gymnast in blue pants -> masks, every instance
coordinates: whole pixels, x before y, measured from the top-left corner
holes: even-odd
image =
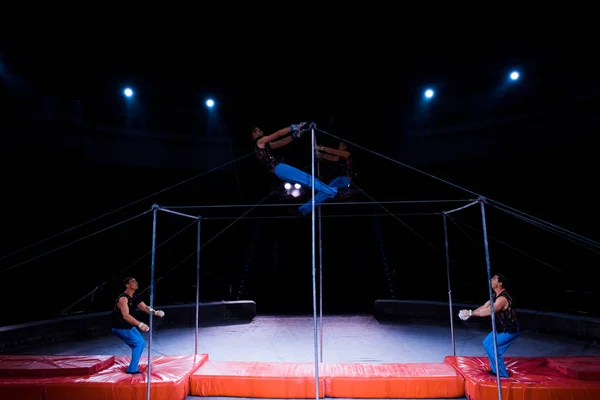
[[[498,368],[500,377],[508,378],[509,374],[505,365],[503,355],[511,344],[520,336],[520,327],[517,319],[516,310],[512,297],[505,288],[508,283],[507,277],[497,273],[491,280],[492,288],[492,298],[494,305],[498,359]],[[490,332],[483,341],[483,346],[490,362],[490,367],[489,374],[497,375],[495,357],[493,332]],[[472,316],[483,317],[491,316],[491,306],[489,300],[484,305],[474,310],[461,310],[458,315],[462,320],[466,320]]]
[[[136,308],[140,309],[148,314],[152,313],[158,317],[164,317],[165,313],[159,310],[154,310],[146,305],[135,293],[138,288],[138,282],[133,277],[128,277],[122,282],[126,289],[116,299],[112,314],[112,333],[119,338],[132,349],[132,358],[125,372],[129,374],[139,374],[138,365],[146,343],[144,339],[138,330],[145,332],[149,331],[149,326],[133,317]]]
[[[258,128],[254,128],[252,132],[252,137],[255,143],[255,152],[260,162],[271,172],[284,182],[297,183],[306,188],[312,188],[312,176],[296,168],[284,163],[282,158],[275,155],[272,150],[286,145],[299,138],[302,133],[302,128],[306,123],[304,122],[299,124],[284,128],[270,135],[265,136],[262,130]],[[323,195],[327,198],[333,198],[337,193],[337,188],[331,187],[316,179],[315,180],[315,190]]]
[[[338,190],[342,188],[346,188],[350,186],[352,174],[352,157],[345,142],[340,142],[337,149],[335,149],[323,146],[317,146],[316,150],[316,154],[319,159],[331,161],[333,166],[333,175],[337,176],[327,185]],[[300,211],[304,216],[312,211],[312,199],[300,207]],[[315,203],[315,207],[328,199],[329,197],[322,193],[317,193],[314,198]]]

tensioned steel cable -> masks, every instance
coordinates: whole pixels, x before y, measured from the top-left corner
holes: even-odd
[[[93,236],[111,229],[118,226],[149,213],[152,210],[149,210],[142,213],[124,220],[105,228],[99,230],[93,233],[80,238],[64,245],[53,249],[42,254],[29,259],[19,263],[0,271],[0,275],[8,271],[25,264],[35,260],[59,250],[79,242]]]
[[[69,232],[75,230],[88,224],[115,213],[119,211],[148,199],[191,181],[228,165],[234,163],[255,153],[253,151],[236,159],[223,164],[184,180],[132,202],[96,217],[79,224],[53,235],[32,244],[28,245],[10,253],[0,257],[0,261],[4,259],[22,252],[30,248],[46,242]]]
[[[446,184],[481,198],[483,198],[491,205],[497,205],[509,209],[515,213],[520,214],[530,219],[535,220],[542,224],[552,227],[570,235],[578,237],[582,240],[588,241],[596,246],[600,247],[600,242],[594,241],[593,240],[546,221],[506,205],[498,201],[489,198],[461,186],[448,181],[409,165],[375,151],[367,148],[320,129],[316,129],[320,132],[332,137],[350,144],[355,147],[366,151],[392,162]]]

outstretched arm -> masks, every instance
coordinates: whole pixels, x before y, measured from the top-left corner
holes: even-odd
[[[484,317],[491,316],[491,310],[490,301],[487,301],[484,305],[472,311],[471,316]],[[494,303],[494,312],[496,313],[501,311],[508,307],[508,303],[505,297],[498,297]]]
[[[346,159],[351,155],[348,151],[343,151],[323,146],[318,146],[318,150],[324,152],[328,153],[333,155],[342,157]]]
[[[150,315],[151,311],[155,316],[162,317],[164,316],[164,312],[159,310],[155,310],[146,305],[143,301],[138,304],[138,308],[144,312],[145,312]]]
[[[292,128],[290,127],[286,127],[270,135],[264,136],[257,141],[257,145],[260,147],[264,147],[265,144],[268,143],[272,142],[292,132]]]
[[[294,131],[302,128],[305,124],[304,122],[302,123],[281,129],[273,134],[261,137],[257,142],[257,147],[264,148],[265,143],[270,143],[275,141],[280,138],[285,136]],[[289,143],[290,142],[286,142],[275,147],[280,147]],[[273,145],[270,146],[273,148]],[[291,137],[290,140],[291,142]]]
[[[293,140],[294,139],[290,136],[284,138],[270,143],[270,146],[272,149],[284,146],[292,142]]]
[[[339,156],[335,156],[320,152],[317,152],[317,157],[323,159],[336,162],[339,161]]]

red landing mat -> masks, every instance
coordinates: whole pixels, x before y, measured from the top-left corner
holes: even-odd
[[[564,357],[548,358],[548,366],[555,369],[564,374],[572,378],[580,380],[596,380],[600,381],[600,357],[586,356],[580,357]]]
[[[552,368],[548,365],[551,358],[535,357],[505,357],[505,364],[510,375],[510,378],[501,378],[501,387],[503,400],[557,400],[562,399],[595,400],[600,399],[600,381],[584,380],[578,380],[565,375],[557,370]],[[498,396],[497,382],[496,377],[488,373],[489,363],[487,357],[456,357],[450,356],[445,358],[445,362],[457,369],[465,377],[465,394],[471,400],[496,400]]]
[[[70,376],[91,375],[110,366],[114,363],[114,356],[22,356],[0,355],[0,377],[47,377]]]
[[[231,362],[218,362],[208,361],[199,368],[190,378],[191,386],[190,394],[198,396],[215,396],[265,398],[316,398],[315,371],[315,365],[311,363],[285,363]],[[319,397],[323,398],[325,394],[325,386],[324,381],[320,376],[319,383]]]
[[[464,380],[460,374],[448,364],[321,364],[319,371],[319,397],[370,398],[451,398],[464,396]],[[266,363],[244,362],[212,362],[208,361],[191,376],[191,394],[199,396],[214,396],[268,398],[315,398],[315,372],[313,363]]]
[[[146,399],[147,386],[146,374],[130,375],[125,373],[130,357],[114,357],[114,362],[111,366],[92,375],[52,377],[0,377],[0,399],[37,400],[101,400],[117,399],[122,400]],[[189,394],[189,377],[209,357],[205,354],[196,356],[152,357],[151,390],[151,398],[157,400],[184,400]],[[141,371],[147,371],[147,358],[142,358],[139,367]]]
[[[449,364],[437,363],[378,364],[341,363],[337,364],[324,364],[324,373],[326,389],[325,395],[329,397],[350,398],[454,398],[464,396],[464,378],[453,368]]]
[[[94,375],[75,378],[63,378],[59,381],[53,381],[45,384],[46,400],[104,400],[108,399],[129,400],[145,399],[147,387],[147,357],[143,357],[138,368],[144,374],[132,375],[126,374],[125,371],[130,360],[130,357],[115,357],[115,362],[113,366]],[[189,394],[189,379],[193,372],[208,359],[208,355],[190,356],[152,357],[151,383],[151,399],[160,400],[184,400]]]

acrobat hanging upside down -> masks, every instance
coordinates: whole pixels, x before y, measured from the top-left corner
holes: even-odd
[[[259,160],[266,168],[280,179],[286,182],[297,183],[306,188],[312,188],[312,178],[311,174],[306,173],[283,162],[283,158],[276,155],[272,150],[286,145],[300,138],[303,132],[302,128],[307,122],[303,122],[299,124],[284,128],[270,135],[264,135],[263,131],[259,128],[255,127],[252,132],[252,137],[255,144],[255,152]],[[337,192],[337,188],[325,184],[317,179],[315,179],[315,189],[324,199],[336,197]]]

